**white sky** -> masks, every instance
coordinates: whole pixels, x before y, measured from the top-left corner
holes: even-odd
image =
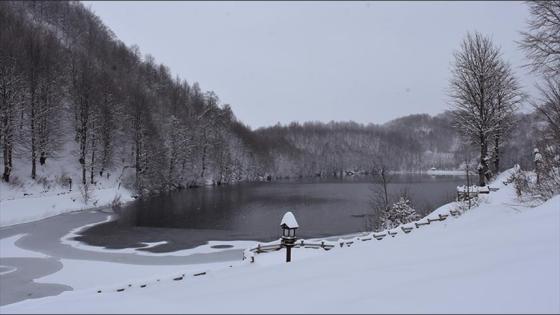
[[[202,89],[216,91],[222,102],[231,104],[237,117],[254,128],[293,121],[311,121],[350,120],[363,123],[382,123],[397,117],[414,113],[438,114],[448,107],[447,89],[453,53],[467,32],[477,30],[492,37],[502,49],[504,58],[511,63],[528,93],[533,95],[535,79],[520,67],[527,61],[515,42],[520,39],[519,31],[525,30],[528,10],[524,2],[252,2],[125,2],[85,2],[126,45],[138,44],[142,53],[153,55],[157,61],[168,66],[174,75],[178,75],[191,83],[198,81]]]

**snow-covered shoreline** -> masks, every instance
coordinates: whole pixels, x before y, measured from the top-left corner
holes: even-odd
[[[20,198],[0,199],[0,228],[20,224],[36,221],[61,214],[70,212],[99,209],[109,207],[115,198],[119,198],[121,203],[125,203],[134,200],[131,192],[123,188],[111,187],[92,190],[90,199],[86,204],[79,190],[69,191],[56,191],[49,194],[42,193],[38,193]],[[7,185],[3,184],[2,188],[3,192],[7,190]]]
[[[413,171],[409,170],[401,171],[392,171],[389,173],[394,174],[398,174],[402,175],[413,174],[430,175],[437,176],[466,176],[466,174],[465,170],[456,169],[454,170],[441,170],[437,169],[435,170],[417,170]],[[472,171],[469,173],[474,174]]]

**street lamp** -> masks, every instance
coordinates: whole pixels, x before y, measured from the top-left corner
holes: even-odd
[[[284,214],[280,225],[282,229],[282,238],[281,242],[282,246],[286,247],[286,262],[291,262],[291,248],[295,245],[296,237],[295,233],[297,228],[299,227],[295,217],[292,212],[289,211]]]

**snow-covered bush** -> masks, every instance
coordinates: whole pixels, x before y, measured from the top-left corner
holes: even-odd
[[[380,218],[382,225],[382,229],[391,229],[396,227],[400,225],[412,222],[417,221],[420,217],[412,207],[409,199],[405,197],[401,197],[397,202],[387,209],[383,211]]]
[[[527,173],[528,172],[521,171],[513,174],[513,182],[517,196],[520,197],[525,193],[528,193],[530,190],[530,178]]]
[[[560,193],[560,160],[554,150],[550,148],[543,153],[535,149],[535,171],[523,171],[517,166],[512,174],[505,182],[504,184],[513,183],[518,197],[522,199],[540,199],[544,201],[550,199],[551,197]]]
[[[552,145],[545,145],[538,158],[539,162],[537,164],[537,156],[535,156],[535,163],[536,165],[535,170],[537,177],[535,188],[538,193],[546,200],[550,199],[551,197],[560,193],[560,147]]]

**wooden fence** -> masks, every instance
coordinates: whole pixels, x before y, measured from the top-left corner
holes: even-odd
[[[423,221],[419,221],[411,223],[389,230],[379,233],[372,232],[365,235],[359,236],[352,239],[333,241],[328,241],[324,240],[313,242],[302,240],[295,243],[294,248],[305,248],[329,250],[338,246],[342,247],[346,246],[349,247],[358,241],[383,240],[387,235],[394,237],[399,234],[400,231],[406,235],[416,228],[417,229],[435,222],[445,221],[450,216],[456,217],[462,215],[461,211],[452,209],[447,214],[439,214],[434,218],[427,218]],[[281,250],[284,246],[280,243],[275,243],[273,244],[259,244],[255,247],[244,251],[243,260],[250,258],[251,263],[255,261],[255,254],[259,254]]]

